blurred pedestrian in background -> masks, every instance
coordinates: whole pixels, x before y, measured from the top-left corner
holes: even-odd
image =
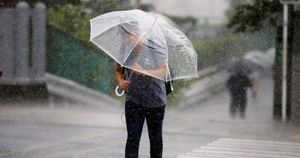
[[[228,80],[227,81],[227,87],[229,91],[230,95],[230,114],[232,118],[236,118],[238,114],[240,118],[245,118],[247,103],[247,92],[248,88],[252,89],[254,95],[256,95],[256,93],[255,80],[251,80],[250,75],[252,73],[251,66],[246,60],[240,59],[233,59],[228,66],[227,69],[230,75]]]

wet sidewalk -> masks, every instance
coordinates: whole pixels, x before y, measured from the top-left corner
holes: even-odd
[[[177,154],[177,158],[239,158],[244,157],[259,158],[263,157],[274,158],[295,158],[300,156],[300,141],[299,137],[300,131],[300,126],[288,122],[284,123],[280,121],[273,120],[273,83],[270,77],[259,80],[259,85],[258,94],[255,98],[251,96],[251,91],[248,91],[248,105],[245,119],[238,118],[231,118],[229,111],[229,104],[230,100],[228,92],[225,88],[218,93],[212,94],[210,98],[205,100],[201,97],[201,92],[198,98],[196,94],[193,97],[193,103],[184,108],[180,108],[167,115],[165,123],[165,131],[175,132],[181,135],[192,135],[194,139],[195,139],[205,136],[207,141],[202,141],[198,142],[189,140],[189,144],[193,142],[193,147],[186,152]],[[205,84],[200,81],[197,85]]]
[[[166,119],[166,122],[178,122],[179,127],[175,124],[170,123],[169,129],[175,130],[178,132],[186,132],[192,134],[203,134],[227,137],[232,137],[255,138],[281,140],[281,139],[292,140],[296,140],[298,128],[300,129],[298,126],[291,123],[284,123],[280,121],[275,121],[273,118],[273,83],[270,76],[259,80],[258,93],[256,97],[252,97],[252,93],[248,89],[248,103],[246,113],[246,118],[242,119],[238,117],[232,119],[229,112],[229,106],[230,98],[227,89],[223,88],[219,93],[211,94],[211,98],[203,100],[200,94],[198,99],[197,96],[193,95],[193,104],[176,110]],[[201,80],[199,84],[201,85]]]
[[[54,105],[50,106],[38,105],[4,105],[0,106],[0,158],[67,158],[91,158],[95,157],[112,158],[117,158],[124,157],[124,150],[126,138],[126,126],[124,120],[124,111],[123,106],[113,106],[109,104],[104,106],[90,106]],[[220,142],[217,140],[241,140],[268,141],[299,142],[300,138],[300,131],[298,127],[292,124],[273,121],[272,116],[272,81],[269,79],[265,79],[260,82],[259,92],[257,98],[252,98],[249,95],[249,102],[246,119],[231,119],[229,113],[229,96],[226,90],[213,95],[208,99],[204,100],[200,99],[197,103],[197,98],[192,106],[176,108],[168,107],[166,111],[164,131],[164,158],[174,158],[191,152],[213,142]],[[146,128],[144,128],[140,149],[140,157],[145,158],[149,157],[149,142]]]

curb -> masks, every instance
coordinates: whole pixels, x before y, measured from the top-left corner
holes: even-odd
[[[49,73],[46,73],[46,76],[47,88],[50,94],[51,101],[54,101],[54,98],[58,98],[66,102],[85,104],[97,106],[101,105],[102,106],[108,105],[115,106],[120,106],[121,104],[120,102],[110,97],[95,90],[88,88],[77,83],[73,81],[65,79]]]
[[[185,107],[192,106],[196,104],[199,104],[200,101],[204,101],[209,98],[213,96],[213,95],[222,91],[226,89],[225,84],[226,81],[229,76],[228,73],[224,72],[216,72],[215,70],[215,72],[211,74],[207,74],[204,76],[202,76],[200,80],[194,84],[188,89],[186,89],[183,93],[183,97],[181,100],[181,104],[180,102],[179,107],[183,108]]]

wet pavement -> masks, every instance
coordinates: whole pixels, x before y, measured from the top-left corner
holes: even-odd
[[[50,106],[40,105],[4,105],[0,106],[0,158],[67,158],[100,158],[117,158],[124,157],[124,151],[126,136],[126,128],[124,120],[124,111],[122,106],[107,105],[105,106],[88,106],[84,105],[80,106],[64,105],[55,104]],[[268,143],[279,143],[296,143],[287,145],[298,146],[300,142],[300,128],[290,123],[284,123],[273,121],[272,116],[272,89],[273,85],[270,78],[261,80],[257,97],[253,98],[249,94],[249,103],[245,119],[236,118],[232,119],[229,114],[229,96],[226,90],[221,91],[208,99],[204,101],[195,102],[193,106],[173,108],[168,107],[166,111],[164,130],[164,158],[211,157],[225,157],[224,153],[232,157],[252,157],[280,157],[280,154],[287,152],[291,153],[292,158],[297,156],[296,148],[294,153],[289,150],[278,153],[271,151],[262,155],[250,153],[249,152],[258,150],[248,146],[260,145],[264,147],[268,147]],[[140,147],[140,157],[145,158],[149,157],[149,143],[146,128],[144,130]],[[236,144],[244,144],[245,148],[241,149],[234,146]],[[215,155],[219,153],[224,156]],[[219,144],[225,144],[225,147]]]

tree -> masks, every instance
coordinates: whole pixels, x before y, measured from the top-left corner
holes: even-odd
[[[244,32],[249,31],[251,32],[258,31],[268,26],[275,28],[277,19],[280,14],[282,10],[282,6],[279,0],[252,0],[252,3],[247,3],[235,6],[233,9],[233,14],[229,16],[229,21],[227,25],[228,28],[232,29],[237,32]]]
[[[236,8],[241,5],[248,5],[253,4],[254,1],[252,0],[226,0],[229,1],[230,5],[229,3],[230,9],[229,8],[226,12],[227,17],[231,17],[230,18],[234,15],[236,11],[235,8]]]
[[[178,25],[185,34],[190,35],[196,28],[198,21],[196,18],[189,16],[184,17],[172,16],[168,16],[172,21]]]
[[[64,5],[59,5],[59,7],[53,7],[49,8],[48,14],[49,24],[64,31],[69,33],[75,37],[85,42],[89,42],[89,34],[90,29],[89,20],[94,17],[101,14],[111,11],[126,9],[130,6],[128,0],[85,0],[80,3],[76,3],[76,6],[71,3],[67,3]],[[63,0],[66,1],[68,0]]]
[[[92,17],[92,15],[81,11],[81,7],[82,6],[78,5],[67,4],[62,6],[58,8],[50,8],[48,12],[48,22],[50,25],[69,33],[76,38],[77,38],[83,41],[88,42],[89,38],[89,31],[90,27],[89,25],[89,21]]]

